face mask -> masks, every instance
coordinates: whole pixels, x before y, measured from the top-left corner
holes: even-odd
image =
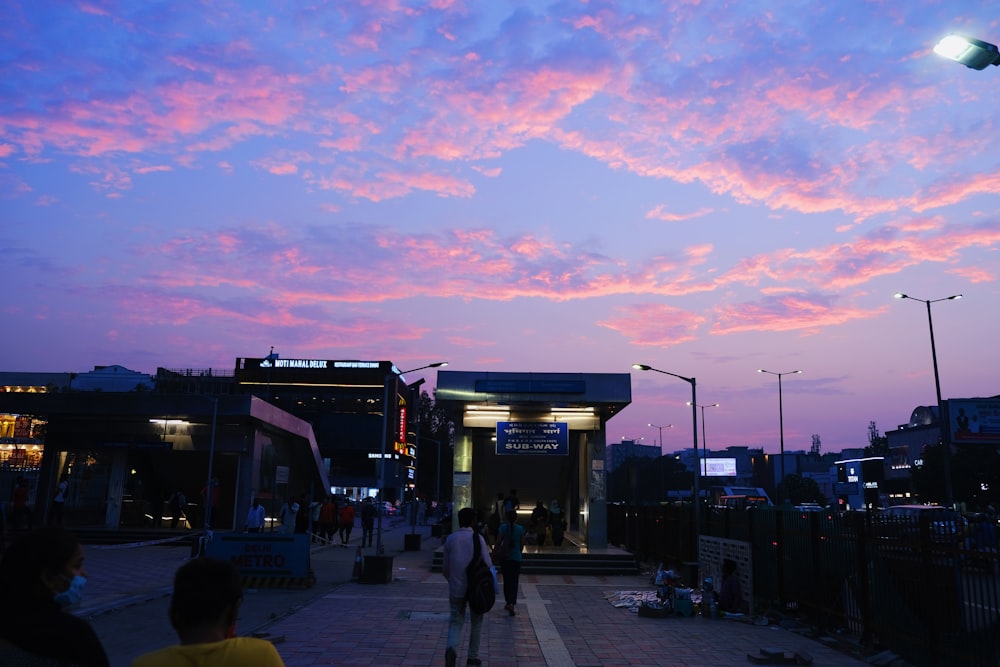
[[[84,587],[87,581],[85,577],[77,575],[73,577],[67,590],[57,593],[53,598],[56,603],[65,608],[77,605],[81,602]]]

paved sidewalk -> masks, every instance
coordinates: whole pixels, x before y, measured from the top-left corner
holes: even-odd
[[[751,664],[745,656],[766,646],[811,654],[815,665],[857,666],[866,664],[812,639],[772,626],[756,626],[735,620],[711,620],[700,618],[646,618],[610,604],[604,596],[615,591],[653,590],[647,576],[582,576],[523,575],[521,581],[516,617],[504,613],[501,600],[484,621],[480,659],[492,667],[730,666]],[[417,667],[444,664],[448,616],[447,583],[442,574],[429,571],[432,552],[441,542],[437,539],[424,539],[421,552],[395,552],[393,582],[385,584],[346,583],[305,606],[301,610],[266,627],[288,667],[323,665],[383,666],[402,665]],[[457,664],[465,664],[468,630],[467,622]]]
[[[643,618],[625,608],[615,608],[604,597],[612,592],[653,590],[647,576],[578,576],[522,575],[516,617],[504,613],[501,600],[484,621],[480,658],[491,667],[743,666],[751,664],[745,656],[765,647],[808,652],[816,665],[848,667],[866,665],[818,641],[772,626],[756,626],[738,621],[695,618]],[[441,540],[430,537],[430,527],[417,528],[423,536],[420,551],[403,551],[403,540],[410,527],[395,522],[383,535],[387,555],[393,556],[393,581],[376,585],[351,581],[356,548],[315,547],[311,558],[318,585],[303,592],[249,591],[237,626],[240,634],[260,633],[273,640],[288,667],[323,665],[380,666],[405,665],[411,667],[443,665],[448,621],[447,582],[441,574],[430,572],[431,559]],[[120,634],[127,614],[110,610],[168,595],[174,570],[189,554],[189,548],[145,547],[138,549],[107,549],[86,547],[86,563],[91,575],[84,608],[77,612],[107,626],[104,632]],[[157,637],[135,638],[136,646],[121,654],[134,656],[141,646],[147,650],[172,642],[164,613],[163,619],[145,619],[156,626]],[[467,622],[457,664],[465,665],[468,630]]]

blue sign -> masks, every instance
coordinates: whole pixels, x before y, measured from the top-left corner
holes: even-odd
[[[564,422],[497,422],[496,455],[548,455],[565,456],[569,454],[568,424]]]
[[[211,557],[232,562],[244,577],[260,577],[303,578],[308,574],[309,560],[310,538],[308,534],[280,534],[272,533],[250,534],[224,534],[216,533],[207,544],[206,554]]]

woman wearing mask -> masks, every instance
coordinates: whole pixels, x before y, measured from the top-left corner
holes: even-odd
[[[49,528],[24,534],[9,547],[0,562],[0,664],[6,664],[6,656],[29,654],[36,658],[46,658],[83,667],[108,667],[109,660],[96,634],[87,622],[65,610],[80,603],[87,575],[83,565],[83,550],[75,536],[59,528]]]

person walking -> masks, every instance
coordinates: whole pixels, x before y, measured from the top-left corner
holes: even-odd
[[[511,510],[507,512],[505,523],[500,528],[500,535],[498,540],[503,539],[509,543],[510,547],[501,565],[505,605],[505,609],[511,617],[516,614],[515,610],[524,543],[525,528],[517,523],[517,510]]]
[[[376,509],[371,497],[367,497],[363,503],[361,513],[362,537],[361,546],[364,547],[367,541],[367,546],[371,548],[373,538],[376,513]]]
[[[339,519],[339,529],[342,546],[347,548],[355,520],[355,510],[350,500],[346,500],[344,505],[341,509]]]
[[[323,504],[320,509],[318,531],[321,541],[327,544],[331,543],[333,538],[337,514],[337,505],[330,496],[327,496]]]
[[[557,499],[552,499],[549,510],[549,517],[552,541],[554,546],[558,547],[562,545],[566,526],[564,517],[559,503]]]
[[[531,515],[531,527],[536,536],[536,544],[540,546],[544,546],[546,539],[546,533],[549,526],[549,511],[545,508],[543,500],[538,499]]]
[[[265,508],[261,504],[258,498],[254,498],[251,508],[249,509],[246,521],[246,528],[248,533],[261,533],[265,524],[266,518],[266,513]]]
[[[171,530],[176,529],[184,513],[184,509],[187,503],[185,495],[180,489],[176,489],[168,500],[168,505],[171,515]]]
[[[493,510],[487,521],[489,534],[493,544],[495,544],[498,536],[500,526],[503,522],[504,510],[504,492],[499,491],[493,505]]]
[[[279,511],[279,531],[284,534],[293,534],[296,523],[296,516],[300,508],[298,503],[293,502],[291,498],[286,498],[285,502]]]
[[[475,547],[474,540],[479,540],[481,556],[489,567],[493,567],[486,542],[473,528],[476,517],[474,509],[467,507],[461,509],[458,514],[459,529],[447,537],[443,549],[443,566],[442,571],[449,584],[449,622],[445,655],[446,667],[455,667],[457,658],[457,645],[462,633],[464,623],[468,589],[468,567],[474,555]],[[482,664],[479,653],[483,615],[470,610],[471,624],[466,665],[474,666]]]
[[[297,502],[299,509],[296,514],[294,526],[294,532],[298,534],[305,534],[309,532],[310,514],[310,508],[305,493],[299,495],[299,498]]]
[[[68,474],[63,474],[57,487],[55,496],[53,497],[50,508],[49,524],[53,526],[61,526],[63,523],[64,510],[66,498],[68,494]]]

